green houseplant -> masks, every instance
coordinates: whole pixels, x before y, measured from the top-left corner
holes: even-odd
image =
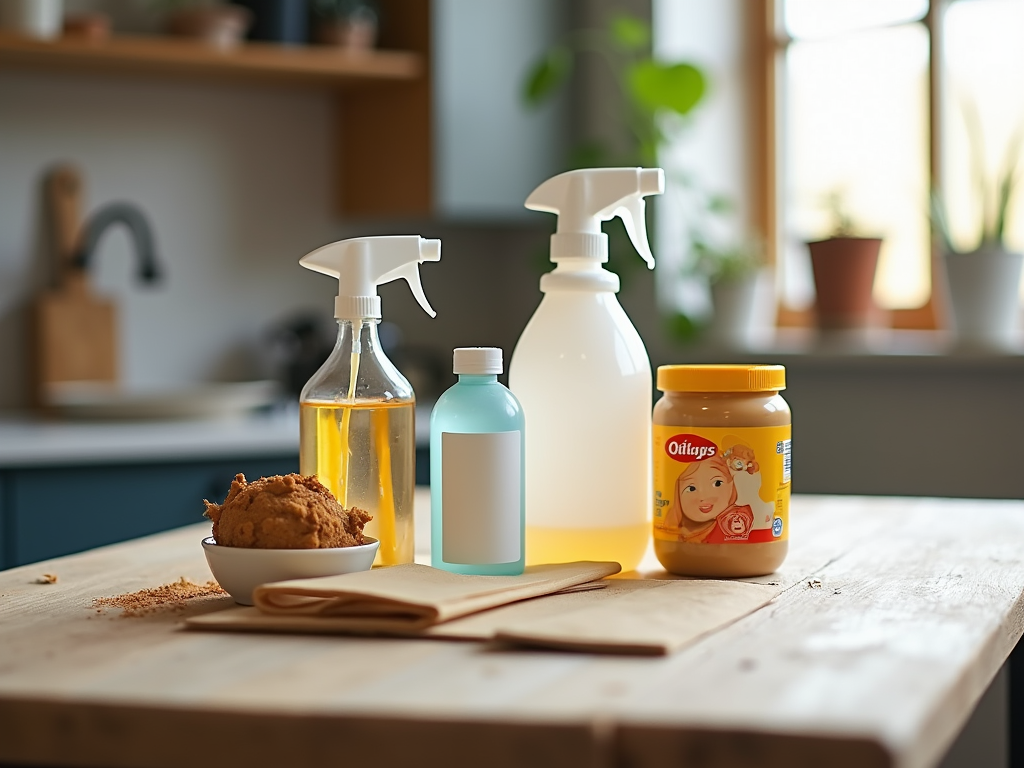
[[[721,236],[722,229],[732,229],[719,226],[715,235],[710,225],[723,223],[735,213],[731,199],[720,196],[706,196],[698,205],[705,214],[694,218],[696,223],[690,227],[689,235],[693,259],[686,271],[707,281],[713,311],[702,332],[710,340],[734,348],[743,349],[752,345],[757,330],[772,321],[759,310],[764,309],[763,297],[772,273],[766,264],[763,239],[756,237],[738,238],[731,234]]]
[[[765,263],[763,243],[757,238],[748,238],[724,247],[712,248],[697,240],[693,246],[696,256],[696,271],[707,275],[713,312],[705,330],[707,338],[733,348],[742,349],[749,347],[755,340],[754,336],[758,329],[770,324],[770,317],[762,317],[762,288],[771,277],[771,271]]]
[[[687,117],[704,97],[707,79],[697,66],[688,62],[661,62],[651,55],[651,29],[645,21],[629,14],[619,13],[611,16],[603,28],[575,30],[546,52],[532,67],[525,80],[523,96],[528,105],[537,106],[547,101],[570,79],[578,57],[591,54],[604,61],[614,89],[622,100],[622,126],[630,138],[624,148],[613,148],[606,142],[591,139],[578,146],[571,160],[573,167],[601,165],[656,165],[659,150],[670,132],[679,126],[672,120]]]
[[[620,118],[615,139],[589,137],[577,143],[568,157],[568,168],[658,165],[658,153],[670,136],[679,130],[706,94],[706,78],[701,69],[691,62],[656,60],[651,53],[651,28],[646,21],[627,13],[615,13],[600,27],[573,30],[545,52],[528,71],[523,83],[522,98],[529,107],[537,107],[547,102],[568,83],[583,58],[599,63],[609,91],[617,97],[622,107],[615,112]],[[632,273],[641,268],[621,224],[614,222],[608,228],[610,265],[627,285]],[[684,329],[692,330],[688,318],[681,317]]]
[[[946,298],[949,310],[949,325],[960,348],[1001,350],[1015,348],[1020,306],[1019,289],[1023,257],[1021,253],[1011,251],[1005,241],[1010,209],[1020,176],[1020,157],[1024,133],[1019,129],[993,179],[985,173],[980,125],[976,112],[968,107],[964,111],[972,154],[975,199],[980,202],[977,235],[966,248],[958,248],[953,240],[945,205],[938,191],[932,190],[930,202],[933,232],[942,249],[946,281]]]

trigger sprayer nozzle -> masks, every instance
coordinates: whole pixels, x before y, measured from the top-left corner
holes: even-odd
[[[638,184],[638,191],[641,196],[645,196],[655,194],[662,194],[664,191],[664,171],[659,168],[647,169],[649,168],[642,168],[639,173]]]
[[[418,266],[422,261],[440,261],[441,241],[412,235],[355,238],[336,242],[322,247],[302,258],[300,264],[309,269],[336,277],[339,282],[339,292],[335,302],[335,317],[349,319],[381,317],[380,299],[377,293],[377,286],[400,278],[405,279],[418,303],[432,318],[436,314],[430,306],[423,291]]]
[[[601,223],[617,216],[621,217],[634,247],[653,270],[654,260],[647,238],[644,196],[664,192],[664,171],[659,168],[626,167],[586,169],[570,171],[548,179],[531,193],[526,202],[527,209],[554,213],[559,216],[556,232],[551,239],[551,259],[556,262],[568,259],[585,259],[602,263],[608,260],[608,238],[601,230]]]
[[[439,261],[441,257],[441,239],[432,239],[420,238],[420,261]]]

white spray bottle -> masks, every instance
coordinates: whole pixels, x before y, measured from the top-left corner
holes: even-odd
[[[423,293],[418,267],[421,262],[440,260],[440,242],[413,235],[357,238],[331,243],[303,257],[299,263],[304,267],[339,279],[339,294],[335,301],[335,316],[340,327],[337,342],[329,358],[304,387],[300,396],[300,470],[303,475],[315,474],[345,508],[359,507],[374,515],[365,532],[381,541],[375,564],[389,565],[414,561],[413,499],[415,480],[414,394],[411,385],[381,350],[377,331],[382,309],[376,286],[400,278],[406,279],[418,303],[431,317],[436,316]]]
[[[510,389],[520,401],[532,427],[526,434],[526,531],[527,564],[584,560],[617,560],[625,571],[635,568],[643,557],[650,535],[652,377],[649,359],[642,340],[616,298],[620,279],[602,266],[608,259],[608,238],[601,230],[601,222],[620,215],[634,247],[653,270],[654,264],[646,232],[644,196],[664,191],[664,174],[661,169],[611,168],[570,171],[547,180],[527,198],[526,208],[558,214],[557,230],[551,239],[551,258],[557,268],[541,277],[542,300],[515,347],[510,366]]]

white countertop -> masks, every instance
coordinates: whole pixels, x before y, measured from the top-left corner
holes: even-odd
[[[0,468],[58,465],[98,464],[160,460],[186,460],[237,457],[279,456],[294,453],[297,457],[299,446],[298,407],[229,420],[126,422],[48,422],[28,415],[0,414]]]
[[[299,455],[299,414],[297,405],[230,420],[89,422],[85,421],[47,421],[26,413],[0,413],[0,469],[22,467],[101,464],[163,460],[190,460]],[[417,446],[428,445],[430,405],[422,405],[416,411]]]

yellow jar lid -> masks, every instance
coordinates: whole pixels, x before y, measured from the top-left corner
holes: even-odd
[[[657,369],[657,388],[662,391],[703,392],[749,392],[776,391],[785,389],[785,367],[780,365],[664,365]]]

